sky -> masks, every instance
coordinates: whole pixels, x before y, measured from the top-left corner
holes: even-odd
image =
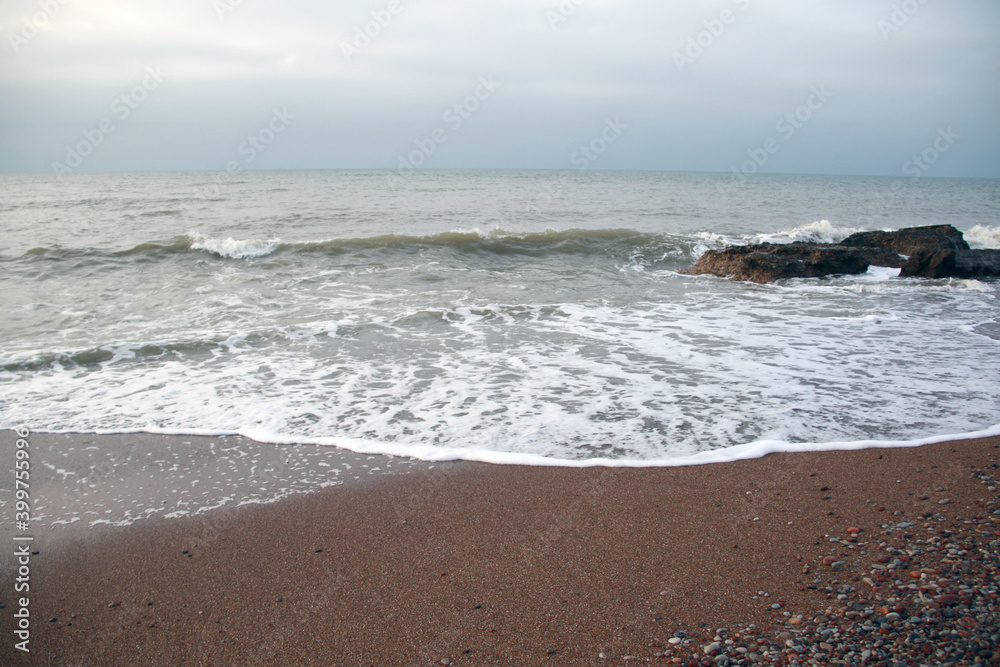
[[[613,169],[1000,178],[1000,1],[988,0],[728,0],[676,2],[657,0],[515,0],[459,3],[433,0],[2,0],[0,18],[0,172],[368,168],[464,168]]]

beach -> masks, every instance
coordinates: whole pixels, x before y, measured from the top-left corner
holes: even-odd
[[[699,466],[625,469],[504,466],[465,462],[414,465],[403,474],[380,474],[263,504],[227,506],[186,517],[141,519],[127,526],[70,524],[52,531],[31,560],[31,653],[16,652],[8,639],[0,650],[4,664],[113,665],[307,664],[340,665],[590,665],[643,663],[688,664],[694,654],[707,664],[752,664],[749,652],[734,652],[750,636],[762,654],[774,643],[774,656],[754,654],[761,662],[810,660],[799,639],[820,623],[877,622],[875,633],[911,641],[913,627],[963,630],[960,664],[994,664],[988,637],[997,631],[997,548],[1000,529],[996,483],[1000,437],[902,448],[775,454],[755,459]],[[963,577],[976,580],[965,607],[948,617],[949,600],[933,601]],[[954,553],[931,545],[930,537],[967,541]],[[811,659],[824,665],[839,645],[826,643]],[[900,613],[889,611],[908,595],[925,601]],[[86,436],[109,452],[116,446],[110,436]],[[1,589],[7,611],[14,607],[9,579]],[[861,647],[843,664],[860,664]],[[931,653],[928,664],[946,664]],[[3,615],[10,638],[12,617]],[[948,647],[941,634],[933,646]],[[870,651],[865,664],[879,664]]]
[[[1000,667],[1000,124],[1000,2],[694,3],[567,1],[499,3],[10,0],[0,66],[0,273],[0,667],[180,666],[495,667],[662,665],[689,667]]]

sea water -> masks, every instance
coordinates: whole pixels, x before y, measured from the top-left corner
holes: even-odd
[[[918,179],[623,172],[443,171],[304,171],[284,172],[122,174],[0,175],[0,427],[62,432],[233,433],[270,443],[312,443],[423,458],[552,464],[656,465],[750,455],[781,448],[823,448],[839,443],[902,442],[1000,430],[1000,285],[997,281],[905,279],[895,270],[873,268],[865,274],[757,285],[683,273],[704,251],[739,242],[839,241],[856,230],[954,224],[975,248],[1000,248],[1000,180]]]

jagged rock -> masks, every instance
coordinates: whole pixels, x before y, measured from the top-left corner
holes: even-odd
[[[1000,250],[963,250],[945,249],[930,251],[919,251],[911,255],[900,272],[900,277],[951,278],[976,279],[990,277],[1000,277]]]
[[[706,252],[687,273],[692,275],[707,274],[730,278],[734,280],[767,283],[782,279],[802,277],[818,277],[835,274],[855,274],[864,273],[870,265],[900,267],[904,263],[898,254],[890,250],[878,248],[856,248],[833,244],[794,243],[785,245],[768,243],[748,246],[733,246],[720,250]]]
[[[950,225],[936,225],[901,229],[889,232],[881,231],[869,231],[856,233],[841,241],[841,245],[853,247],[871,247],[886,248],[903,255],[912,255],[919,251],[952,250],[969,250],[970,248],[961,231]]]

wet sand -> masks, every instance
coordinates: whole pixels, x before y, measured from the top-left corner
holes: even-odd
[[[373,475],[363,483],[339,485],[267,504],[224,507],[195,516],[147,519],[122,527],[103,525],[51,537],[31,560],[31,654],[13,650],[13,576],[6,566],[0,596],[4,606],[0,662],[5,664],[112,665],[442,665],[598,665],[665,660],[662,649],[677,630],[696,634],[753,623],[763,630],[828,607],[836,598],[824,589],[832,581],[860,586],[878,547],[896,524],[932,512],[957,525],[974,516],[998,532],[997,495],[972,474],[1000,463],[1000,437],[907,448],[769,455],[761,459],[679,468],[606,469],[536,468],[465,463],[417,466],[400,475]],[[846,563],[836,573],[821,563],[828,555]],[[13,551],[13,531],[4,527],[5,551]]]

